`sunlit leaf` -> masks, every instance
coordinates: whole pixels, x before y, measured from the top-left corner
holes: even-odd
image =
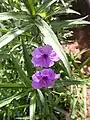
[[[56,31],[62,29],[60,28],[66,29],[76,27],[82,25],[89,25],[90,23],[89,21],[82,20],[82,17],[81,19],[67,20],[62,20],[64,21],[60,20],[56,20],[51,22],[51,23],[53,30],[55,30]]]
[[[74,119],[75,118],[76,110],[76,106],[78,99],[74,97],[73,98],[71,101],[71,118]]]
[[[58,40],[56,36],[50,27],[44,20],[40,19],[39,19],[36,24],[37,26],[40,30],[43,36],[43,40],[45,44],[47,44],[51,45],[58,55],[62,61],[66,68],[69,75],[70,76],[71,76],[69,63],[66,55],[64,51],[63,50],[63,49]]]
[[[43,105],[44,105],[45,99],[43,94],[41,90],[37,89],[40,99]]]
[[[80,15],[80,13],[72,9],[68,8],[67,10],[66,8],[66,13],[69,14],[69,13],[76,14]]]
[[[12,96],[5,99],[1,101],[0,102],[0,107],[2,107],[8,104],[13,100],[14,100],[17,94],[13,95]]]
[[[85,61],[81,63],[80,68],[80,69],[84,67],[84,66],[89,64],[90,62],[90,57],[88,57]]]
[[[36,107],[36,93],[34,92],[31,97],[30,100],[30,110],[29,108],[30,112],[30,120],[34,120],[35,113]]]
[[[16,120],[30,120],[30,117],[28,116],[26,117],[16,117]]]
[[[23,97],[27,95],[30,90],[27,90],[26,92],[13,95],[12,96],[0,101],[0,108],[10,103],[15,99],[18,100]]]
[[[43,11],[50,6],[55,2],[58,0],[45,0],[43,4],[37,9],[37,13],[39,13]]]
[[[46,18],[47,18],[54,15],[57,15],[58,14],[60,16],[60,15],[77,14],[80,15],[80,13],[69,8],[64,8],[64,9],[61,9],[59,8],[58,10],[51,11],[52,12],[47,14]],[[60,9],[60,10],[59,10]]]
[[[21,34],[32,27],[32,24],[28,25],[27,25],[22,28],[18,29],[20,28],[15,28],[11,30],[5,34],[0,38],[0,48],[1,48],[7,44],[19,35]]]
[[[55,13],[53,13],[53,15],[57,14],[61,15],[62,14],[68,14],[73,13],[71,14],[76,14],[80,15],[80,13],[69,8],[67,9],[68,8],[64,8],[64,9]]]
[[[27,14],[22,12],[2,12],[4,13],[0,13],[0,20],[4,20],[13,19],[17,19],[15,20],[19,19],[17,20],[23,20],[32,19],[29,17],[31,16]]]

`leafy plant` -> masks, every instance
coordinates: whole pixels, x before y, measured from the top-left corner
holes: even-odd
[[[89,84],[86,77],[82,74],[80,70],[78,70],[78,66],[76,62],[76,59],[69,55],[66,55],[60,43],[63,42],[58,39],[59,33],[65,34],[66,28],[76,27],[75,26],[83,24],[90,24],[90,23],[84,20],[84,18],[73,20],[64,20],[62,21],[57,18],[56,14],[62,15],[62,14],[66,15],[71,13],[74,14],[79,14],[79,13],[69,8],[70,4],[70,1],[67,2],[55,0],[0,0],[0,6],[1,10],[0,11],[0,109],[1,107],[0,115],[1,119],[5,120],[18,119],[28,119],[32,120],[36,119],[40,120],[58,120],[60,119],[65,120],[66,116],[70,113],[70,119],[77,119],[77,112],[83,118],[82,114],[77,109],[82,106],[83,110],[84,103],[79,105],[80,101],[76,97],[74,90],[78,91],[78,84]],[[36,90],[32,88],[32,74],[40,68],[34,68],[31,62],[32,56],[32,51],[36,48],[45,44],[51,45],[55,51],[60,58],[61,59],[53,68],[55,71],[61,74],[61,78],[56,81],[56,85],[52,88],[38,89]],[[71,73],[71,66],[74,69]]]

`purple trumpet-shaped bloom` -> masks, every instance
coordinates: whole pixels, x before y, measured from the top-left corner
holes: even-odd
[[[32,76],[32,81],[33,79],[32,83],[32,87],[35,89],[44,88],[42,87],[46,88],[54,85],[55,84],[55,80],[59,78],[60,78],[60,74],[53,73],[55,72],[51,69],[44,69],[40,71],[38,71],[34,74]]]
[[[51,46],[47,45],[40,47],[35,49],[32,54],[33,58],[32,56],[32,62],[34,65],[34,66],[38,67],[36,66],[46,67],[50,67],[54,65],[54,62],[59,61],[57,60],[61,60],[60,59],[57,55],[56,53]]]

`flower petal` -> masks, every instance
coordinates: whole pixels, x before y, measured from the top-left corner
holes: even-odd
[[[53,50],[51,46],[47,45],[40,47],[40,49],[39,49],[42,54],[50,54],[52,51]]]
[[[42,65],[42,60],[43,62],[42,57],[39,58],[38,59],[34,57],[32,59],[32,63],[35,64],[33,65],[37,67]]]
[[[50,57],[51,60],[56,62],[57,61],[61,60],[60,59],[54,50],[52,50],[52,51],[49,57]]]
[[[35,49],[32,54],[33,58],[32,59],[32,63],[35,65],[33,66],[39,67],[37,66],[46,67],[50,67],[54,65],[54,62],[59,60],[60,59],[55,52],[51,46],[47,45],[46,45],[42,47],[40,47]]]
[[[36,73],[32,75],[33,82],[34,81],[39,82],[41,78],[41,73],[42,72],[38,71]]]
[[[39,82],[32,81],[32,86],[35,90],[36,89],[42,88],[42,87]]]
[[[43,55],[42,54],[39,50],[39,48],[38,48],[34,49],[34,51],[32,52],[32,56],[33,56],[38,59],[39,58]]]
[[[53,66],[54,62],[52,61],[48,58],[45,59],[44,57],[42,60],[42,65],[40,66],[45,67],[49,67]]]
[[[55,78],[55,80],[59,78],[60,78],[60,74],[55,74],[54,80]]]

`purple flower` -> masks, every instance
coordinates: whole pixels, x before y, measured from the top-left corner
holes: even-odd
[[[50,67],[54,65],[54,62],[59,61],[57,60],[61,60],[60,59],[57,55],[56,53],[51,46],[47,45],[46,45],[42,47],[40,47],[35,49],[32,54],[33,58],[32,59],[32,64],[33,62],[34,66],[38,67],[36,66],[49,67]]]
[[[46,87],[53,86],[55,84],[55,80],[59,78],[60,78],[60,74],[53,73],[55,72],[51,69],[44,69],[40,71],[37,71],[34,75],[33,73],[32,78],[33,82],[32,80],[32,86],[34,89],[38,89],[43,87],[48,88]]]

